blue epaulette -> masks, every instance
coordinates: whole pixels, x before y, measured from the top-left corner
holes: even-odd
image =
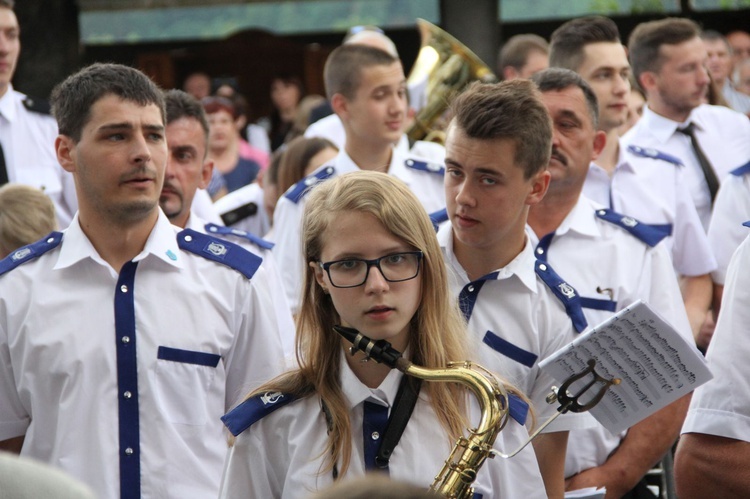
[[[415,170],[422,171],[439,175],[444,176],[445,172],[445,168],[443,164],[438,163],[419,160],[411,159],[407,159],[404,163],[406,167]]]
[[[596,216],[601,219],[611,223],[624,229],[635,237],[649,246],[654,247],[668,235],[664,230],[644,224],[631,217],[619,214],[609,209],[596,209]]]
[[[636,156],[662,160],[679,166],[683,166],[682,161],[676,157],[662,152],[652,148],[645,148],[631,144],[627,149],[628,151]]]
[[[746,227],[750,227],[750,221],[747,221],[742,224],[742,225]]]
[[[729,172],[733,175],[738,176],[742,176],[750,172],[750,162],[746,163],[746,164],[739,167]]]
[[[197,232],[191,229],[185,229],[177,235],[178,245],[181,249],[232,268],[250,279],[262,264],[262,258],[235,244],[219,238]]]
[[[429,214],[430,219],[436,232],[438,231],[440,224],[448,220],[449,218],[447,211],[447,207],[443,209],[433,213]]]
[[[231,235],[245,239],[264,249],[270,250],[274,247],[274,243],[271,242],[257,236],[249,232],[238,229],[234,229],[229,227],[221,226],[211,223],[206,223],[205,228],[208,232],[220,235]]]
[[[555,295],[563,304],[568,315],[571,319],[573,326],[578,333],[582,332],[587,328],[588,324],[582,309],[580,294],[573,287],[562,279],[550,266],[547,262],[537,260],[535,263],[535,269],[536,273],[548,287],[552,290]]]
[[[512,394],[508,394],[509,406],[509,412],[510,416],[520,424],[524,426],[528,415],[529,406],[526,402],[516,395]]]
[[[32,244],[20,248],[10,254],[0,261],[0,276],[29,261],[34,259],[55,248],[62,242],[63,234],[59,232],[52,232],[47,236]]]
[[[29,111],[37,113],[51,116],[51,106],[49,102],[43,99],[35,98],[29,97],[31,96],[26,96],[22,101],[23,106]]]
[[[266,393],[250,398],[246,400],[226,414],[220,418],[223,423],[235,437],[247,429],[259,420],[295,400],[295,397],[279,392],[266,392]]]
[[[296,204],[304,197],[311,187],[331,177],[335,172],[335,168],[332,166],[328,166],[304,178],[291,187],[287,191],[284,195],[285,197]]]

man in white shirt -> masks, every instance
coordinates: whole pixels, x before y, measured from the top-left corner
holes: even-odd
[[[405,182],[420,200],[429,214],[445,207],[443,187],[444,164],[403,153],[393,145],[402,137],[406,113],[406,81],[400,60],[387,52],[368,46],[357,44],[346,44],[335,49],[327,60],[324,73],[327,93],[334,111],[342,121],[346,134],[346,145],[332,161],[298,183],[279,199],[274,214],[275,253],[283,278],[288,300],[294,312],[299,300],[303,270],[300,230],[301,219],[305,204],[305,195],[312,186],[333,176],[360,169],[378,171],[392,175]]]
[[[226,440],[218,418],[247,391],[283,370],[283,353],[266,274],[260,258],[235,245],[189,229],[180,232],[158,207],[167,159],[163,94],[143,73],[122,65],[94,64],[69,77],[53,91],[53,104],[60,131],[55,144],[60,165],[74,177],[80,208],[67,230],[16,251],[0,264],[0,404],[0,447],[55,465],[89,485],[98,497],[141,498],[216,497],[226,451]]]
[[[577,290],[589,324],[597,325],[614,313],[639,300],[645,301],[687,339],[692,340],[690,327],[667,249],[661,242],[664,234],[629,217],[618,214],[593,202],[581,194],[590,163],[604,147],[605,133],[597,129],[598,110],[595,96],[589,85],[577,74],[567,69],[551,68],[531,77],[542,91],[542,98],[552,118],[554,130],[550,165],[551,181],[546,197],[529,209],[529,225],[533,229],[532,240],[537,258],[548,263]],[[566,490],[605,485],[608,497],[621,497],[646,487],[640,480],[674,443],[687,407],[687,399],[680,399],[630,428],[625,435],[613,435],[600,426],[584,430],[571,430],[566,459]]]
[[[606,143],[600,155],[590,166],[583,191],[587,197],[618,212],[664,230],[670,234],[664,243],[670,248],[675,269],[682,279],[681,287],[693,334],[697,337],[711,303],[712,289],[710,273],[716,266],[706,235],[686,187],[681,166],[669,160],[668,156],[654,150],[646,150],[636,144],[631,149],[620,144],[618,128],[627,120],[627,97],[630,91],[630,65],[616,25],[610,18],[598,16],[575,19],[564,24],[553,33],[551,40],[551,65],[576,71],[589,84],[596,95],[599,106],[599,129],[606,134]]]
[[[43,101],[31,98],[14,90],[11,83],[20,52],[20,28],[15,14],[13,0],[0,0],[0,155],[0,184],[11,182],[34,186],[42,190],[51,198],[55,205],[59,225],[62,229],[68,226],[77,208],[77,202],[72,177],[61,168],[56,159],[54,144],[57,133],[57,124],[49,114],[49,105]]]
[[[733,109],[747,115],[750,111],[750,96],[744,94],[736,90],[733,85],[731,77],[733,64],[732,60],[731,47],[727,39],[713,29],[702,32],[701,37],[706,47],[708,58],[706,65],[715,86],[720,90],[728,105]]]

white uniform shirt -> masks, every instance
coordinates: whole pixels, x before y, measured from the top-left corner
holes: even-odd
[[[487,278],[472,283],[453,252],[453,233],[451,223],[447,222],[439,229],[438,238],[448,270],[449,284],[453,295],[458,298],[466,288],[468,300],[474,299],[469,320],[469,329],[476,335],[480,364],[497,373],[524,392],[532,400],[537,416],[537,424],[541,424],[557,412],[558,404],[547,404],[545,400],[555,382],[553,378],[539,370],[539,362],[575,339],[577,334],[563,304],[535,272],[536,259],[528,238],[521,253],[505,267],[489,274]],[[558,417],[545,431],[551,432],[591,426],[589,418],[569,413]]]
[[[642,223],[667,228],[672,234],[663,241],[671,253],[674,267],[679,275],[694,276],[708,274],[717,267],[703,227],[685,183],[683,168],[663,159],[639,156],[621,145],[617,165],[611,178],[599,165],[591,163],[583,189],[584,195],[598,204],[611,207],[616,212],[633,217]]]
[[[707,355],[708,366],[715,377],[694,392],[688,413],[682,429],[682,433],[701,433],[750,442],[750,364],[747,360],[750,356],[750,342],[748,337],[750,320],[750,275],[747,270],[750,263],[750,242],[746,238],[734,254],[728,270],[722,307]]]
[[[55,206],[59,225],[62,229],[69,225],[78,207],[73,176],[62,169],[58,162],[54,145],[58,134],[58,127],[55,119],[48,115],[30,111],[23,104],[26,96],[9,86],[8,90],[0,100],[0,141],[2,145],[9,182],[24,184],[42,189],[52,200]]]
[[[250,205],[250,211],[254,211],[254,214],[242,218],[236,222],[227,224],[228,226],[248,232],[259,237],[264,237],[270,229],[270,222],[264,206],[263,191],[258,182],[253,183],[242,187],[223,196],[216,201],[213,206],[220,216],[224,215],[243,206]]]
[[[625,146],[633,145],[645,148],[653,148],[679,158],[686,167],[685,176],[695,206],[705,231],[708,227],[711,211],[711,201],[707,183],[695,154],[689,137],[676,131],[691,122],[695,123],[695,135],[704,153],[714,169],[720,183],[730,171],[750,161],[750,121],[746,116],[722,106],[701,105],[693,110],[685,123],[678,123],[655,113],[645,105],[642,118],[622,138],[621,144]]]
[[[301,235],[302,216],[308,198],[304,195],[295,202],[285,194],[278,201],[274,215],[274,252],[281,271],[288,300],[294,312],[296,313],[301,293],[301,279],[304,274]],[[428,162],[435,171],[421,171],[408,168],[405,163],[410,160],[419,160],[394,148],[387,174],[400,179],[409,187],[429,213],[443,209],[445,204],[443,180],[444,168],[442,163]],[[331,169],[325,178],[331,178],[360,169],[343,149],[337,156],[327,165],[322,166],[299,183],[291,187],[289,193],[303,185],[313,186],[319,181],[314,178]]]
[[[595,217],[595,211],[602,208],[582,195],[574,208],[563,221],[543,254],[538,253],[541,248],[537,247],[537,256],[546,259],[557,273],[579,292],[589,326],[595,327],[616,312],[640,299],[649,305],[690,342],[694,341],[682,300],[678,284],[667,249],[662,243],[651,248],[621,227]],[[611,452],[618,446],[622,436],[610,434],[604,427],[570,431],[565,476],[567,477],[589,468],[603,464]],[[532,234],[532,244],[537,245],[539,239]]]
[[[219,225],[224,225],[219,212],[217,210],[208,192],[204,189],[197,189],[194,196],[190,211],[198,216],[205,221]]]
[[[708,238],[713,252],[717,261],[717,270],[711,274],[714,282],[721,285],[725,283],[727,270],[731,257],[737,248],[747,236],[750,230],[741,224],[750,219],[750,171],[727,176],[718,192],[715,202],[711,220],[708,231]]]
[[[57,466],[91,486],[98,498],[121,497],[121,469],[125,470],[122,497],[133,497],[139,462],[141,497],[155,499],[217,496],[226,450],[226,435],[219,417],[248,391],[283,370],[283,355],[275,317],[265,269],[261,265],[250,280],[234,269],[179,248],[176,229],[161,212],[143,251],[118,274],[102,259],[82,231],[76,216],[64,235],[62,244],[0,276],[0,440],[26,434],[22,454]],[[215,255],[229,259],[245,250],[212,244]]]
[[[266,416],[239,435],[230,451],[222,482],[221,498],[304,498],[333,484],[332,472],[321,473],[327,436],[327,426],[318,396],[310,396],[293,402]],[[392,479],[428,488],[448,457],[453,444],[444,432],[423,389],[409,421],[390,459],[389,474]],[[526,499],[547,497],[531,444],[512,459],[495,458],[486,460],[475,483],[475,492],[486,498],[515,498]],[[360,382],[342,358],[342,390],[349,404],[352,438],[352,456],[349,469],[342,479],[361,476],[365,473],[363,431],[364,402],[368,401],[388,407],[393,405],[402,374],[393,369],[377,389],[370,389]],[[517,449],[528,437],[527,430],[511,419],[495,440],[495,448],[507,453]],[[475,425],[479,420],[479,410],[472,397],[469,423]]]

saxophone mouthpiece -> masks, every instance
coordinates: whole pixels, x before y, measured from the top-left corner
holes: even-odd
[[[397,362],[402,358],[402,353],[391,347],[390,343],[384,340],[379,340],[375,341],[363,335],[356,329],[337,325],[332,328],[339,334],[352,344],[350,351],[352,355],[357,351],[361,351],[365,353],[368,359],[372,359],[379,363],[384,364],[392,368],[400,368],[401,363]]]

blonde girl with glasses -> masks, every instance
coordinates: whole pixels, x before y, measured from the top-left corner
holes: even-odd
[[[449,362],[474,357],[464,321],[448,290],[446,272],[434,229],[421,203],[401,181],[381,173],[362,171],[344,175],[318,185],[311,193],[303,221],[303,248],[307,264],[296,338],[298,368],[272,380],[248,396],[247,400],[223,418],[234,436],[223,478],[221,497],[304,498],[335,483],[371,472],[386,473],[394,480],[412,483],[427,489],[442,466],[457,438],[479,420],[478,405],[463,387],[453,384],[425,382],[418,388],[413,379],[365,357],[362,353],[351,354],[348,343],[332,329],[336,324],[350,327],[375,340],[386,340],[415,364],[431,368],[445,368]],[[476,497],[530,498],[545,497],[545,489],[530,445],[513,459],[488,459],[475,482]],[[400,413],[407,393],[419,393],[408,421],[385,463],[378,452],[382,443],[393,438],[387,420],[395,413]],[[529,437],[523,425],[511,419],[495,441],[495,447],[509,453]]]

